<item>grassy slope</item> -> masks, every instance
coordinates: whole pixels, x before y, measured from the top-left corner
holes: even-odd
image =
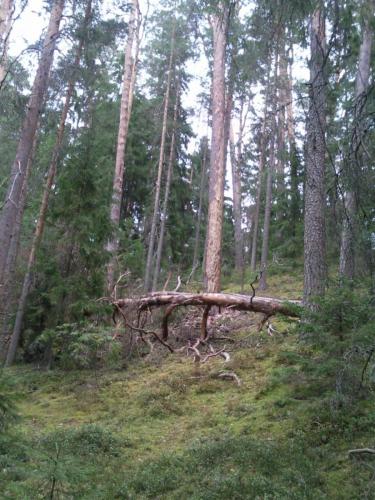
[[[229,380],[219,380],[216,376],[223,368],[223,362],[216,358],[197,369],[190,359],[170,355],[154,364],[136,360],[124,371],[41,372],[30,368],[15,367],[12,372],[25,396],[19,405],[22,418],[19,429],[24,436],[27,451],[21,452],[23,466],[5,465],[3,478],[4,498],[43,498],[50,493],[52,483],[56,483],[61,498],[331,498],[372,498],[366,470],[347,459],[346,451],[353,446],[370,444],[372,436],[373,410],[366,401],[356,412],[364,418],[363,425],[356,429],[353,418],[348,418],[348,432],[334,427],[331,416],[325,420],[316,414],[320,387],[310,387],[302,373],[297,352],[301,350],[291,323],[278,318],[274,324],[281,333],[273,337],[256,333],[254,325],[233,333],[238,344],[226,369],[235,371],[242,381],[241,388]],[[300,283],[290,277],[282,280],[278,277],[270,281],[270,294],[292,298],[300,288]],[[237,287],[227,285],[234,292]],[[254,321],[249,314],[249,325]]]

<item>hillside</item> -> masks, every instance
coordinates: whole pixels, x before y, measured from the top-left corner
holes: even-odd
[[[22,421],[13,429],[12,446],[1,455],[2,475],[1,482],[2,498],[84,498],[88,499],[137,498],[191,498],[202,499],[253,498],[336,499],[373,498],[373,460],[365,456],[348,458],[348,449],[372,445],[375,415],[373,398],[364,397],[349,405],[334,407],[335,386],[327,363],[319,352],[301,340],[296,321],[278,317],[271,322],[277,332],[271,337],[265,331],[257,332],[258,314],[233,312],[224,314],[211,325],[211,333],[226,337],[223,341],[232,359],[227,363],[215,357],[204,364],[196,365],[190,356],[170,354],[159,345],[148,358],[133,356],[125,368],[115,370],[45,371],[29,365],[10,369],[21,397],[18,406]],[[318,380],[309,369],[306,360],[322,366]],[[240,387],[235,380],[217,377],[222,371],[235,373],[241,381]],[[285,279],[284,295],[288,295],[291,279]],[[283,292],[280,284],[276,291]]]

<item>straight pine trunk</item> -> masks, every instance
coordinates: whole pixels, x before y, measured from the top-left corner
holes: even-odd
[[[76,73],[80,63],[84,42],[84,36],[82,36],[77,47],[76,53],[73,65],[73,75],[68,84],[64,103],[61,115],[55,143],[47,175],[46,183],[44,189],[37,223],[28,259],[27,267],[18,304],[15,322],[7,355],[6,360],[6,366],[13,364],[20,337],[23,319],[27,300],[32,280],[32,271],[35,263],[37,251],[43,236],[49,202],[50,193],[56,176],[57,167],[65,130],[66,122],[76,81]],[[91,0],[88,0],[82,27],[84,31],[87,29],[91,14]]]
[[[272,188],[275,165],[275,137],[276,121],[273,119],[273,124],[270,141],[269,165],[267,171],[266,194],[264,218],[263,237],[262,241],[261,264],[261,274],[259,284],[259,290],[267,290],[267,269],[269,249],[269,242],[270,228],[272,204]]]
[[[34,138],[32,150],[29,159],[23,186],[21,192],[19,205],[20,205],[16,220],[15,237],[12,239],[11,246],[6,266],[6,272],[4,280],[5,285],[2,293],[0,299],[2,302],[3,306],[2,313],[3,311],[2,326],[0,335],[0,362],[5,361],[7,348],[6,345],[7,339],[10,333],[10,317],[12,311],[15,287],[14,279],[19,248],[20,241],[21,227],[27,196],[27,187],[29,176],[34,160],[37,142],[37,133]]]
[[[212,97],[212,130],[209,187],[208,223],[206,241],[206,252],[204,276],[205,289],[209,292],[219,292],[221,285],[221,263],[223,216],[224,200],[225,158],[226,147],[225,132],[225,61],[229,15],[227,6],[220,2],[216,13],[212,15],[211,22],[213,33],[213,64]]]
[[[9,184],[0,219],[0,297],[4,291],[4,281],[9,254],[12,248],[12,239],[18,237],[16,220],[21,208],[21,194],[26,175],[27,167],[37,127],[38,121],[42,108],[48,84],[50,70],[52,63],[60,26],[64,4],[64,0],[56,0],[52,8],[50,19],[37,71],[29,100],[25,117],[22,128],[14,162],[12,166]]]
[[[325,75],[326,53],[324,5],[321,1],[319,6],[313,12],[311,20],[311,48],[309,102],[309,111],[307,123],[307,147],[305,191],[304,236],[304,303],[311,307],[313,298],[324,295],[326,274],[325,218],[325,161],[326,151],[325,142],[326,120],[326,79]]]
[[[235,250],[235,268],[238,273],[243,270],[243,245],[242,222],[241,193],[241,179],[240,166],[242,149],[241,146],[242,137],[239,137],[237,149],[238,149],[238,153],[236,156],[236,146],[234,137],[233,127],[231,123],[230,132],[230,151],[232,174],[233,200],[234,231],[235,240],[234,244]]]
[[[136,66],[136,62],[133,58],[133,47],[135,34],[139,34],[137,28],[138,0],[133,0],[129,20],[128,38],[126,44],[120,110],[120,115],[118,133],[114,176],[113,180],[112,197],[110,212],[110,220],[113,232],[106,245],[106,249],[109,254],[109,261],[107,265],[106,287],[108,295],[112,294],[115,283],[115,273],[116,261],[119,245],[118,230],[120,222],[125,163],[125,154],[131,111],[135,81]]]
[[[258,169],[258,179],[256,192],[255,205],[253,220],[252,245],[251,246],[251,260],[250,267],[251,271],[255,271],[256,267],[259,224],[261,200],[262,186],[263,174],[265,159],[266,137],[268,114],[268,110],[270,90],[270,69],[268,73],[266,92],[264,104],[264,108],[262,125],[260,137],[260,141]]]
[[[295,237],[296,231],[296,226],[299,218],[300,200],[298,174],[298,163],[294,124],[293,101],[293,81],[292,77],[293,59],[293,50],[289,66],[289,71],[287,71],[287,83],[286,87],[287,93],[287,105],[286,109],[287,113],[287,129],[289,148],[290,176],[291,187],[290,188],[290,212],[291,218],[290,223],[291,231],[291,235]]]
[[[360,118],[367,91],[369,86],[370,66],[373,37],[373,29],[369,18],[367,18],[363,29],[363,34],[360,49],[355,91],[355,129],[353,134],[354,140],[351,146],[352,154],[353,171],[359,170],[361,161],[361,141]],[[357,204],[355,191],[351,185],[348,190],[345,197],[345,211],[343,223],[341,239],[339,272],[340,277],[352,280],[355,275],[355,254],[356,222]],[[367,3],[373,18],[375,2],[373,0]]]
[[[161,184],[165,151],[165,147],[169,102],[170,94],[171,80],[175,48],[175,23],[172,30],[170,53],[168,69],[167,81],[164,104],[161,139],[159,154],[157,177],[155,191],[153,214],[151,224],[150,236],[147,256],[144,285],[145,291],[150,291],[152,284],[152,267],[157,226],[160,200]]]
[[[164,242],[165,225],[168,214],[168,209],[169,197],[173,173],[173,168],[175,156],[175,143],[177,127],[179,100],[179,86],[177,81],[176,95],[174,108],[173,125],[168,164],[164,198],[161,216],[160,232],[157,249],[155,269],[154,273],[152,290],[156,291],[159,276]]]
[[[201,228],[201,224],[203,211],[203,204],[204,192],[206,187],[207,165],[208,142],[205,138],[203,149],[203,156],[201,168],[200,190],[199,197],[199,201],[197,219],[195,234],[194,252],[193,256],[192,273],[192,278],[198,266],[198,258]]]

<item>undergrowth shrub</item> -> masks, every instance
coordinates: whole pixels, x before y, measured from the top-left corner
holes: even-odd
[[[97,368],[102,366],[113,367],[120,363],[121,355],[121,344],[117,340],[113,339],[113,330],[103,328],[103,327],[85,323],[70,323],[59,326],[54,329],[46,329],[33,343],[29,348],[29,352],[45,352],[50,350],[54,362],[63,369]]]
[[[5,432],[12,423],[16,420],[18,416],[16,408],[17,393],[15,390],[15,385],[14,383],[8,374],[6,374],[4,370],[0,370],[0,436]]]
[[[279,444],[267,441],[258,441],[246,436],[229,436],[196,442],[186,452],[166,455],[155,461],[150,461],[142,464],[131,478],[126,481],[119,492],[120,498],[181,498],[206,499],[250,498],[305,499],[324,498],[321,491],[321,479],[316,469],[314,456],[295,441],[284,444]]]
[[[309,345],[311,351],[310,356],[303,358],[303,368],[310,378],[322,381],[322,388],[328,389],[328,385],[335,392],[333,404],[339,405],[353,402],[357,399],[366,396],[367,392],[375,388],[375,339],[373,333],[375,329],[375,306],[374,297],[364,289],[354,289],[348,284],[334,283],[328,290],[324,298],[317,300],[318,309],[314,311],[308,311],[299,328],[302,340]]]

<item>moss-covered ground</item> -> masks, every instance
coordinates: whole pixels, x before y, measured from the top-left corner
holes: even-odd
[[[324,381],[310,380],[302,368],[301,357],[315,356],[299,340],[293,321],[277,318],[272,322],[278,332],[271,337],[265,332],[257,332],[255,315],[247,314],[242,317],[241,327],[227,333],[235,342],[226,345],[231,352],[230,363],[216,357],[200,366],[184,355],[167,355],[153,359],[134,358],[123,370],[45,371],[32,367],[15,367],[10,370],[20,394],[18,406],[21,419],[8,440],[8,449],[2,449],[1,461],[0,498],[32,499],[36,498],[109,499],[115,498],[244,499],[334,499],[375,498],[375,462],[370,459],[350,459],[347,453],[352,447],[374,445],[375,403],[371,395],[344,411],[334,410],[327,399]],[[270,278],[270,295],[297,299],[302,286],[295,278]],[[233,380],[216,377],[222,370],[235,372],[242,382],[239,387]],[[234,285],[228,284],[227,289],[237,291]]]

